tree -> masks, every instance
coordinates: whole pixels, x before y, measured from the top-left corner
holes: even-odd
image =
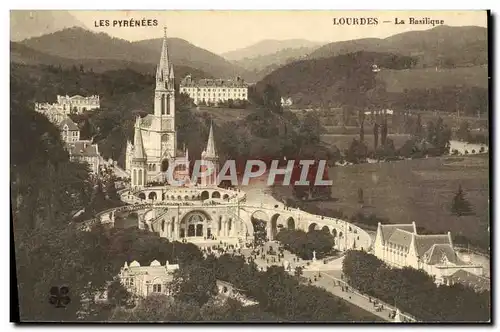
[[[131,295],[127,290],[121,283],[119,280],[114,280],[108,287],[108,302],[114,306],[119,306],[117,307],[124,306],[130,300],[131,296]]]
[[[462,121],[459,128],[457,132],[457,138],[462,141],[469,142],[470,142],[471,138],[471,135],[468,121]]]
[[[280,113],[282,113],[281,99],[281,95],[276,87],[270,84],[266,84],[266,85],[263,92],[263,105],[268,108],[271,112]]]
[[[358,188],[358,203],[360,204],[364,204],[363,190],[362,188]]]
[[[419,138],[422,138],[423,132],[423,127],[421,121],[421,117],[420,112],[417,116],[417,122],[416,120],[414,135]]]
[[[364,142],[364,126],[365,114],[363,110],[359,110],[358,113],[358,118],[360,129],[360,141],[363,142]]]
[[[303,267],[299,266],[296,266],[294,271],[294,275],[297,277],[301,277],[303,274]]]
[[[378,146],[379,132],[379,126],[375,121],[373,130],[374,138],[374,150],[376,151]]]
[[[452,201],[452,204],[451,209],[452,213],[458,216],[463,216],[472,214],[472,209],[470,204],[466,199],[463,191],[461,185],[459,185],[458,190],[455,195]]]
[[[191,264],[180,268],[181,269],[175,271],[173,280],[170,286],[171,291],[175,298],[184,301],[193,301],[200,305],[204,304],[213,296],[217,294],[216,278],[214,272],[204,267],[197,264]]]
[[[386,143],[387,136],[388,132],[387,124],[387,120],[384,116],[384,118],[381,129],[381,144],[383,147]]]

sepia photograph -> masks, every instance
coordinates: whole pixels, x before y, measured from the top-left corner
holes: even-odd
[[[490,45],[491,13],[486,10],[423,11],[369,10],[60,10],[10,10],[10,148],[11,321],[21,323],[323,323],[388,324],[461,323],[492,324],[490,200]]]

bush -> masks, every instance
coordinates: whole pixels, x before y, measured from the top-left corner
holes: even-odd
[[[432,277],[423,271],[407,267],[400,269],[389,267],[375,256],[362,251],[351,250],[347,252],[343,262],[343,272],[350,284],[355,288],[366,294],[377,298],[389,304],[396,304],[399,309],[414,316],[419,320],[427,322],[484,322],[490,320],[490,291],[485,291],[477,293],[471,288],[458,284],[451,286],[440,285],[436,286]]]
[[[285,249],[287,249],[301,258],[307,260],[313,258],[313,251],[316,251],[316,258],[321,258],[334,253],[332,249],[334,245],[334,238],[330,233],[323,230],[314,230],[307,233],[301,230],[293,230],[283,229],[277,234],[276,239],[282,243]]]

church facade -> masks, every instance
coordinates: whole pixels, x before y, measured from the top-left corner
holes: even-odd
[[[154,100],[154,112],[142,118],[136,117],[133,144],[128,140],[126,151],[126,171],[130,176],[132,188],[141,188],[150,183],[165,183],[168,177],[166,173],[170,166],[176,165],[173,175],[175,180],[185,180],[189,186],[189,157],[187,149],[179,149],[177,143],[177,135],[175,123],[175,103],[174,68],[169,58],[167,39],[165,29],[159,65],[157,67]],[[207,145],[211,150],[204,156],[212,161],[217,159],[213,137],[213,129],[210,128],[209,141]]]

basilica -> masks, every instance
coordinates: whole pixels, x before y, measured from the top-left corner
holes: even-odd
[[[187,149],[179,149],[177,142],[177,135],[175,121],[175,103],[174,68],[169,58],[167,38],[165,29],[159,65],[157,67],[154,100],[154,112],[142,118],[137,116],[135,125],[133,142],[127,141],[126,158],[126,170],[131,179],[131,187],[137,189],[142,188],[151,183],[165,183],[167,178],[166,173],[170,165],[176,165],[173,176],[176,181],[182,181],[187,185],[197,185],[197,183],[190,183],[189,172],[189,155]],[[202,160],[208,160],[215,164],[219,161],[215,146],[212,125],[211,127],[206,149],[202,152]],[[216,185],[215,178],[211,177],[206,179],[202,178],[200,183],[205,186],[211,186]]]

